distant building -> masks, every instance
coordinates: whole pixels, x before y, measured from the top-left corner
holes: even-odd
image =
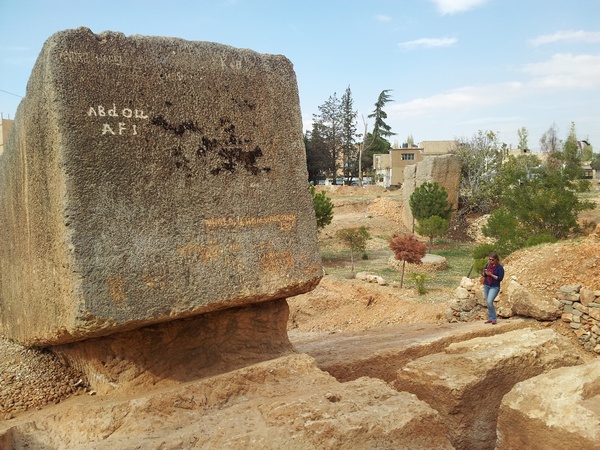
[[[5,118],[0,118],[0,155],[3,153],[5,144],[8,136],[9,131],[13,123],[13,120],[3,119]]]
[[[403,144],[402,148],[394,148],[390,149],[388,154],[373,154],[373,161],[374,169],[376,176],[376,183],[384,187],[397,186],[401,186],[404,180],[404,167],[422,161],[424,157],[440,155],[451,153],[456,147],[458,141],[452,140],[446,141],[423,141],[417,146],[408,147],[408,144]]]

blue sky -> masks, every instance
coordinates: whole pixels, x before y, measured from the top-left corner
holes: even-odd
[[[368,117],[381,90],[390,89],[393,100],[386,106],[387,122],[397,134],[391,141],[404,142],[410,134],[415,142],[472,137],[479,129],[498,132],[501,141],[516,146],[518,142],[517,130],[525,126],[529,133],[529,147],[536,151],[542,134],[555,123],[562,139],[566,138],[573,121],[578,139],[587,139],[600,153],[600,0],[594,0],[160,0],[0,0],[0,110],[4,118],[13,118],[35,61],[45,40],[56,31],[84,26],[96,33],[109,30],[132,34],[171,36],[192,40],[217,42],[260,52],[284,55],[293,62],[297,77],[304,124],[309,129],[313,114],[335,92],[339,98],[350,85],[361,132]]]

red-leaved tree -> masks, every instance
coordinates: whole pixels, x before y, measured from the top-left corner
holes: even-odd
[[[422,259],[425,255],[427,250],[427,245],[424,243],[419,241],[415,236],[410,234],[402,235],[394,234],[389,241],[389,247],[394,253],[396,260],[403,261],[401,273],[401,280],[400,287],[402,287],[405,267],[406,262],[417,265],[422,264]]]

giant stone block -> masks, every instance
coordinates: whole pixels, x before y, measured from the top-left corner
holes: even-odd
[[[308,188],[297,84],[292,65],[284,56],[267,55],[218,44],[160,37],[128,36],[110,31],[96,35],[86,28],[58,32],[47,40],[34,67],[5,150],[0,157],[0,217],[1,333],[30,345],[61,344],[230,307],[288,297],[312,290],[322,277],[313,207]]]

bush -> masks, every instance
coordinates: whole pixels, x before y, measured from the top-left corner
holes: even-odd
[[[310,186],[310,191],[313,201],[313,205],[315,213],[317,223],[317,227],[319,230],[330,224],[333,218],[333,210],[334,206],[330,198],[326,196],[325,192],[316,193],[316,189],[314,186]]]
[[[425,282],[428,278],[429,277],[425,274],[421,273],[412,273],[411,276],[416,286],[418,294],[423,296],[426,292],[425,286]]]

